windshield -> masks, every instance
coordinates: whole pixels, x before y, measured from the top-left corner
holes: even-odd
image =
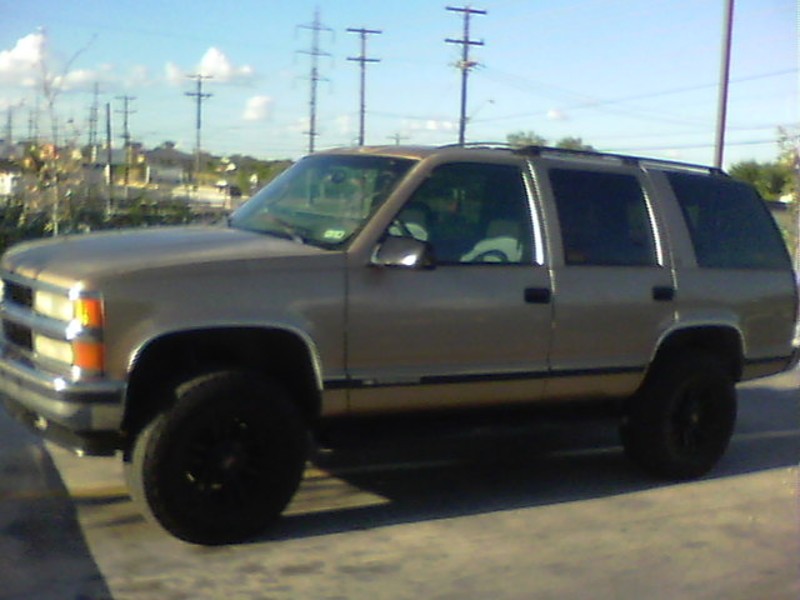
[[[347,243],[386,199],[399,181],[415,162],[411,160],[386,157],[331,155],[312,155],[301,160],[258,192],[232,215],[230,223],[233,227],[287,238],[327,248],[337,248]]]

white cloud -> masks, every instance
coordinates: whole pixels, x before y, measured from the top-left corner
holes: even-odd
[[[165,66],[165,76],[168,83],[175,85],[182,85],[185,81],[187,73],[174,63],[168,62]]]
[[[440,120],[430,119],[422,121],[418,120],[412,121],[407,121],[405,124],[411,131],[448,132],[456,130],[457,126],[455,122],[446,120]]]
[[[83,69],[79,69],[70,72],[63,76],[57,76],[54,80],[54,87],[64,91],[86,91],[91,90],[94,84],[99,78],[99,74],[95,71]]]
[[[197,72],[204,76],[211,77],[220,82],[227,82],[245,80],[252,78],[254,74],[252,67],[245,65],[241,67],[235,67],[224,53],[215,47],[211,47],[206,52],[197,68]]]
[[[44,32],[39,31],[28,35],[18,40],[12,50],[0,50],[0,82],[16,85],[30,86],[34,85],[41,74],[41,67],[45,54],[46,39]]]
[[[189,71],[172,62],[166,62],[165,67],[165,77],[168,83],[178,86],[185,84],[187,78],[198,74],[213,79],[215,83],[238,83],[245,82],[253,78],[255,73],[252,67],[248,65],[240,66],[235,66],[224,53],[215,47],[211,47],[205,53],[196,67]]]
[[[273,99],[268,96],[261,95],[252,97],[247,100],[242,119],[249,121],[263,121],[269,118],[271,112],[272,100]]]
[[[127,86],[132,88],[145,86],[152,83],[149,71],[147,67],[142,65],[137,65],[130,68],[126,83]]]
[[[549,109],[546,115],[547,119],[553,121],[565,121],[570,118],[562,111],[558,109]]]
[[[37,31],[18,40],[11,50],[0,50],[0,84],[27,87],[39,87],[45,79],[55,92],[90,92],[97,81],[105,86],[118,84],[121,80],[114,72],[114,66],[105,62],[94,68],[82,68],[64,72],[54,69],[47,51],[48,40],[45,31]],[[141,78],[134,75],[129,83],[140,86],[143,82]]]
[[[336,126],[337,131],[342,135],[348,135],[354,132],[355,128],[353,124],[353,119],[348,115],[341,115],[336,117],[334,121]]]

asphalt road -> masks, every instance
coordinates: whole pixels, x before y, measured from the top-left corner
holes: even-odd
[[[40,441],[0,414],[0,598],[5,599],[279,599],[572,599],[797,599],[800,595],[800,522],[798,518],[798,461],[800,457],[800,371],[741,387],[739,424],[730,450],[712,475],[692,483],[662,484],[637,473],[623,458],[612,422],[543,420],[525,428],[475,429],[466,434],[381,443],[325,455],[308,473],[299,494],[276,530],[251,544],[207,549],[178,542],[141,518],[126,495],[118,460],[98,458],[80,459]]]

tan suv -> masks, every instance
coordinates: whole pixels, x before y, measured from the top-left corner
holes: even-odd
[[[752,189],[711,168],[621,156],[540,148],[443,147],[382,147],[326,151],[302,159],[236,211],[225,226],[156,229],[97,234],[20,245],[4,255],[0,389],[10,411],[49,438],[88,454],[123,453],[132,493],[147,514],[175,536],[191,542],[213,544],[247,539],[262,530],[282,511],[300,483],[308,453],[308,436],[345,419],[493,409],[544,403],[612,403],[619,411],[624,449],[634,461],[655,475],[676,478],[698,477],[712,468],[726,450],[736,420],[735,382],[789,370],[797,361],[797,290],[787,251],[765,206]]]

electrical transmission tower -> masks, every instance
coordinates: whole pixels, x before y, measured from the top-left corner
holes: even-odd
[[[116,98],[123,101],[123,109],[115,112],[123,115],[123,134],[125,162],[124,183],[126,187],[126,195],[127,193],[127,187],[129,183],[130,167],[132,161],[131,150],[131,139],[129,127],[129,115],[136,112],[130,109],[130,103],[136,98],[132,96],[124,95]]]
[[[474,9],[469,6],[463,7],[452,7],[448,6],[445,10],[463,13],[463,35],[461,39],[456,39],[446,38],[446,43],[458,44],[462,46],[462,58],[457,65],[462,72],[460,117],[459,128],[459,145],[465,144],[465,134],[467,118],[466,112],[467,104],[467,84],[469,71],[478,64],[476,61],[471,61],[469,55],[470,46],[483,46],[485,42],[472,40],[470,37],[470,19],[473,14],[480,15],[486,15],[487,11],[484,10]]]
[[[358,57],[348,57],[348,61],[354,61],[360,63],[360,98],[359,121],[359,135],[358,142],[359,146],[363,146],[365,142],[365,94],[366,72],[366,63],[378,63],[381,59],[369,58],[366,55],[366,43],[367,35],[374,34],[382,34],[382,30],[372,30],[364,28],[349,28],[345,31],[349,33],[356,33],[360,35],[360,44],[361,52]]]
[[[196,132],[195,155],[194,182],[196,187],[199,181],[201,150],[202,109],[202,105],[203,101],[211,97],[213,94],[202,92],[202,84],[204,79],[210,79],[213,77],[199,74],[187,76],[196,81],[196,92],[185,92],[186,96],[195,98],[196,104]]]
[[[90,107],[89,118],[88,145],[92,154],[91,159],[96,160],[96,152],[98,141],[98,131],[99,109],[98,101],[99,99],[99,84],[95,81],[93,89],[93,102]]]
[[[12,149],[14,142],[14,119],[16,110],[25,106],[25,101],[22,100],[14,104],[9,104],[7,107],[7,117],[5,137],[5,142],[9,150],[13,153]]]
[[[317,89],[319,81],[324,80],[319,74],[318,64],[320,56],[330,56],[330,54],[320,49],[319,35],[321,31],[334,31],[320,23],[319,8],[315,8],[314,21],[310,24],[298,26],[301,28],[311,30],[312,34],[312,42],[310,50],[303,50],[299,52],[310,55],[311,59],[310,84],[310,97],[309,106],[310,110],[309,129],[307,133],[309,137],[309,153],[313,153],[315,145],[315,137],[318,135],[316,127],[317,95]]]

